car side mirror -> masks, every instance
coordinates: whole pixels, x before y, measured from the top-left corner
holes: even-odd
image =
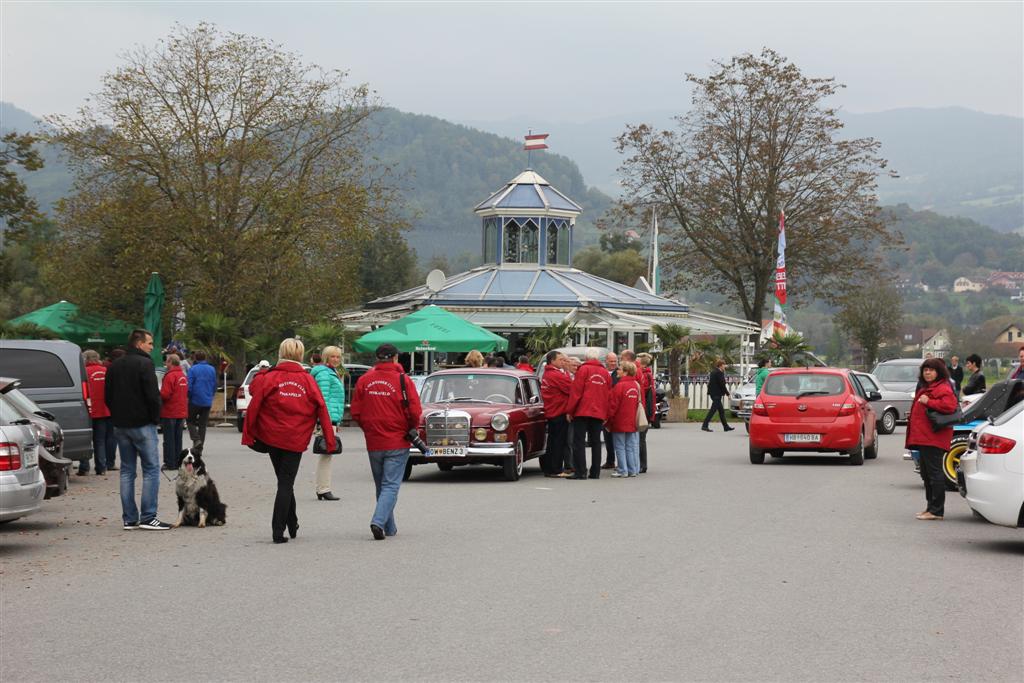
[[[539,403],[540,397],[536,395],[529,397],[528,403],[531,404],[535,404]]]
[[[869,402],[881,401],[881,396],[880,392],[876,391],[872,391],[868,393],[868,398]]]

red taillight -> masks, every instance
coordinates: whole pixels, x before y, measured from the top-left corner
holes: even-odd
[[[22,463],[20,450],[17,444],[6,442],[0,442],[0,471],[11,471],[21,469]]]
[[[754,402],[752,409],[753,414],[764,416],[768,416],[768,413],[764,403],[760,402]]]
[[[244,386],[239,386],[236,392],[235,400],[242,399],[246,399],[246,391]]]
[[[855,403],[844,403],[841,407],[839,413],[840,416],[847,416],[852,415],[856,412],[857,406]]]
[[[1016,444],[1015,440],[991,434],[983,434],[978,441],[978,449],[980,453],[989,454],[1007,454]]]

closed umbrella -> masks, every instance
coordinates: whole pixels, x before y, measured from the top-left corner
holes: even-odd
[[[153,335],[154,346],[151,355],[155,364],[159,367],[162,363],[162,317],[165,295],[165,291],[159,273],[153,272],[146,290],[144,308],[144,325]]]

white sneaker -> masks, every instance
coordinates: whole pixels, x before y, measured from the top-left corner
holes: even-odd
[[[626,477],[627,475],[620,472],[616,470],[612,472],[610,476],[612,477],[619,478]]]

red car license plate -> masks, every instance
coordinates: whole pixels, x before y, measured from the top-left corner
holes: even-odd
[[[821,441],[821,434],[810,434],[801,433],[797,434],[784,434],[784,441],[788,443],[817,443]]]

